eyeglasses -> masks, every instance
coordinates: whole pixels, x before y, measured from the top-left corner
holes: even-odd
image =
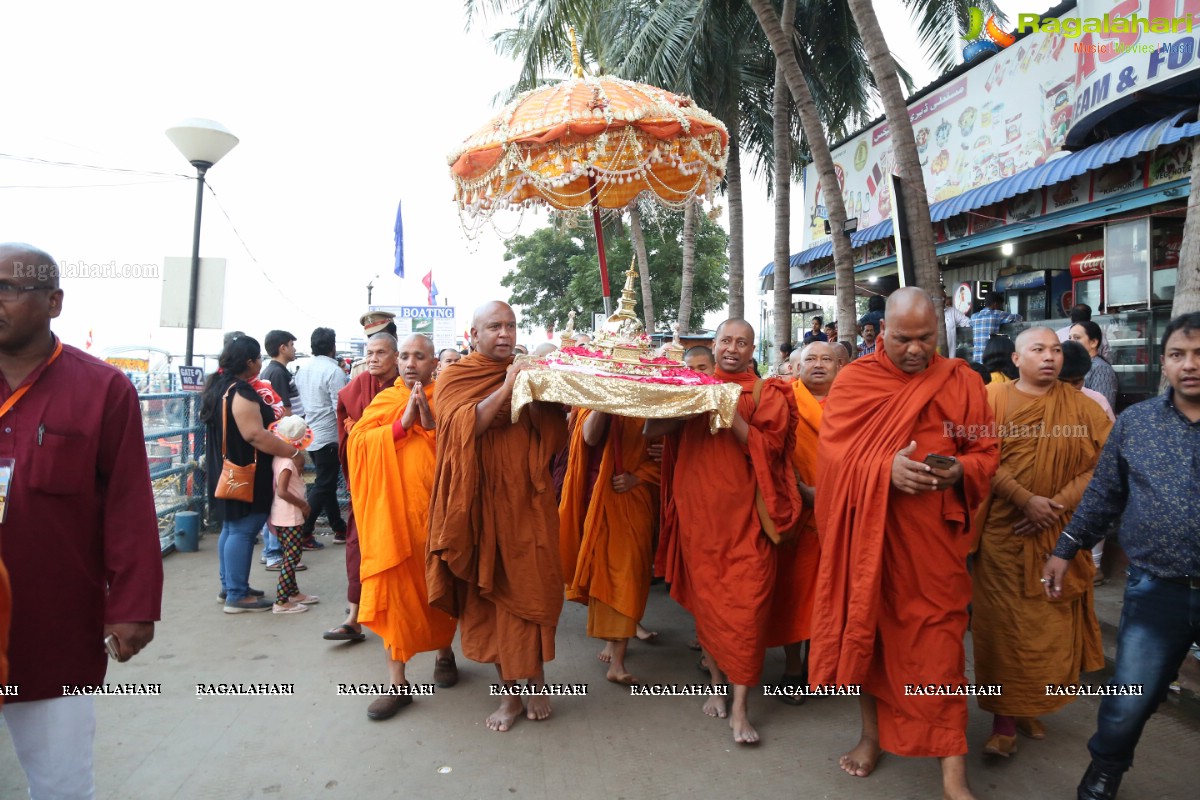
[[[22,294],[40,290],[52,289],[56,287],[41,285],[20,285],[4,282],[0,282],[0,298],[14,298]]]

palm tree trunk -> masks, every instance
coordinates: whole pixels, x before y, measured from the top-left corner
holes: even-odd
[[[630,206],[630,230],[636,256],[638,262],[643,305],[645,332],[650,335],[655,329],[655,319],[651,289],[648,256],[641,221],[640,211],[636,203]]]
[[[870,0],[847,0],[859,31],[872,73],[883,103],[893,145],[894,160],[897,171],[904,184],[904,207],[917,284],[930,294],[938,311],[939,343],[944,353],[946,349],[943,307],[933,231],[923,173],[921,168],[913,130],[899,78],[880,24]]]
[[[775,84],[773,100],[773,132],[775,227],[774,233],[773,314],[774,363],[780,363],[782,359],[779,347],[792,341],[790,273],[790,202],[792,149],[791,144],[791,96],[787,86],[783,65],[777,61],[775,72]],[[781,13],[782,25],[790,31],[794,24],[796,0],[784,0]]]
[[[739,118],[735,115],[732,120],[726,121],[729,132],[729,150],[725,177],[727,182],[729,206],[729,318],[745,318],[744,257],[744,236],[742,190],[742,184],[740,170],[740,143],[737,130]]]
[[[824,199],[832,232],[831,238],[835,269],[837,300],[837,313],[841,340],[853,345],[856,336],[853,271],[853,256],[849,237],[843,234],[846,212],[831,153],[816,106],[793,48],[793,40],[782,28],[771,0],[748,0],[769,40],[778,63],[782,63],[788,88],[795,102],[802,129],[824,190]]]
[[[1195,137],[1192,146],[1192,162],[1189,200],[1183,232],[1176,285],[1171,314],[1173,318],[1185,313],[1200,311],[1200,211],[1196,211],[1196,204],[1200,202],[1200,137]]]
[[[692,288],[694,276],[696,213],[695,203],[689,202],[685,205],[684,214],[684,222],[682,236],[682,265],[681,290],[677,322],[681,333],[691,331]]]

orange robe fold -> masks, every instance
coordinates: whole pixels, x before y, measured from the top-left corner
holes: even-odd
[[[1100,631],[1093,605],[1094,566],[1090,552],[1082,549],[1067,571],[1061,598],[1047,599],[1040,581],[1044,564],[1081,498],[1112,425],[1098,404],[1066,384],[1056,383],[1046,396],[1034,396],[1019,391],[1015,382],[988,386],[988,399],[1001,433],[1001,461],[990,496],[977,517],[981,534],[974,572],[975,594],[972,629],[977,683],[1003,685],[1000,697],[979,697],[979,707],[996,714],[1029,717],[1054,712],[1075,699],[1071,696],[1046,695],[1046,684],[1075,684],[1082,672],[1104,668]],[[1021,508],[1031,495],[1047,497],[1066,507],[1056,524],[1031,536],[1015,536],[1013,526],[1025,518]]]
[[[811,508],[805,505],[800,516],[795,537],[779,545],[776,584],[768,619],[766,647],[777,647],[810,639],[816,579],[819,562],[820,546]],[[791,385],[799,415],[791,458],[791,466],[799,480],[809,486],[815,486],[817,471],[817,444],[824,400],[818,402],[800,380],[795,380]]]
[[[775,585],[777,549],[765,533],[756,506],[756,489],[760,491],[772,522],[780,532],[791,532],[800,517],[801,503],[789,459],[798,418],[792,393],[784,382],[774,379],[764,381],[757,405],[752,396],[758,377],[750,372],[732,375],[717,370],[717,377],[741,384],[738,412],[750,427],[747,445],[740,444],[729,429],[710,434],[706,417],[689,420],[682,427],[674,455],[670,512],[675,519],[663,523],[664,531],[672,530],[671,549],[664,557],[672,596],[695,616],[699,640],[733,684],[758,685],[764,660],[767,618]]]
[[[653,490],[659,479],[659,465],[649,458],[642,430],[646,420],[612,415],[603,443],[593,448],[584,441],[583,428],[592,411],[580,409],[574,413],[567,470],[559,509],[560,547],[567,599],[588,604],[588,636],[605,639],[621,639],[633,636],[646,607],[651,576],[653,535],[658,509],[658,496]],[[622,470],[633,474],[640,481],[632,490],[618,494],[612,487],[619,451]],[[597,448],[601,451],[598,473],[594,485],[588,487],[589,465]]]
[[[535,402],[523,409],[516,423],[511,422],[510,403],[506,402],[489,429],[477,438],[474,433],[476,407],[502,385],[511,359],[496,361],[475,352],[443,370],[437,382],[437,454],[430,513],[426,565],[430,604],[459,619],[463,655],[478,662],[498,664],[504,681],[534,677],[554,655],[554,633],[563,602],[563,581],[558,544],[558,512],[550,469],[551,457],[566,444],[566,417],[560,405]]]
[[[982,381],[964,361],[935,355],[924,371],[911,376],[897,368],[882,349],[843,367],[833,385],[822,417],[819,441],[815,515],[821,550],[814,609],[809,675],[811,685],[856,684],[876,698],[882,749],[906,756],[949,756],[966,754],[966,696],[904,696],[905,684],[964,684],[965,676],[964,638],[972,587],[965,563],[970,546],[970,518],[985,496],[998,463],[998,447]],[[894,455],[915,440],[913,460],[921,461],[930,453],[955,456],[964,468],[961,482],[944,491],[907,495],[890,487]]]
[[[435,448],[434,433],[414,424],[400,440],[394,441],[391,425],[402,416],[412,393],[399,378],[393,386],[378,393],[348,434],[346,448],[352,500],[357,521],[361,556],[360,577],[363,586],[357,620],[379,634],[393,659],[407,662],[417,653],[449,647],[455,634],[455,619],[428,604],[424,556],[428,527],[428,500],[432,486]],[[432,406],[434,383],[423,389]]]

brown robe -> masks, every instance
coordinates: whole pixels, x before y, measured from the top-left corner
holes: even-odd
[[[1100,631],[1093,607],[1093,563],[1090,551],[1081,550],[1066,574],[1062,597],[1048,600],[1040,582],[1044,562],[1081,499],[1112,425],[1099,405],[1067,384],[1055,383],[1048,395],[1038,396],[1022,393],[1015,382],[988,385],[988,400],[1002,434],[1000,467],[992,482],[992,492],[977,518],[981,534],[974,572],[975,585],[972,626],[977,683],[1003,686],[1002,695],[979,697],[979,706],[989,712],[1011,716],[1030,717],[1050,713],[1075,700],[1073,696],[1046,694],[1046,684],[1077,684],[1081,672],[1104,668]],[[1050,498],[1066,507],[1056,524],[1031,536],[1015,536],[1013,526],[1025,518],[1021,508],[1034,495]]]
[[[463,655],[478,662],[498,664],[504,681],[534,677],[554,655],[554,633],[563,602],[563,579],[558,546],[558,514],[550,467],[553,455],[566,444],[566,418],[561,406],[536,402],[524,409],[516,422],[511,422],[511,405],[506,402],[488,430],[478,437],[474,434],[476,407],[502,385],[511,359],[496,361],[475,352],[443,370],[437,382],[437,454],[430,514],[426,568],[430,604],[459,619]]]

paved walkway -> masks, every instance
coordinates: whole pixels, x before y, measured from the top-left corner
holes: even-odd
[[[301,590],[319,594],[325,601],[301,615],[223,614],[217,598],[215,535],[203,539],[200,553],[167,556],[164,614],[156,639],[138,659],[109,668],[109,682],[161,683],[162,697],[99,697],[96,760],[98,797],[140,800],[264,798],[606,798],[922,798],[941,796],[936,762],[887,756],[868,780],[849,777],[837,768],[837,756],[857,740],[857,704],[852,698],[812,700],[798,708],[760,697],[752,701],[752,717],[764,739],[757,748],[736,747],[726,723],[702,716],[699,698],[636,697],[604,680],[596,643],[585,638],[585,609],[568,603],[557,638],[558,658],[547,668],[550,683],[589,683],[588,697],[558,699],[550,721],[521,720],[508,734],[489,733],[482,721],[496,703],[486,695],[495,673],[489,668],[460,659],[460,686],[417,701],[389,722],[369,722],[364,711],[371,698],[336,696],[337,683],[386,681],[384,654],[377,636],[357,645],[324,642],[319,634],[342,619],[344,588],[343,548],[333,546],[304,556],[310,570],[299,574]],[[1020,751],[1010,762],[987,763],[977,753],[989,731],[989,717],[971,705],[969,778],[981,799],[1070,798],[1087,761],[1085,742],[1093,731],[1097,701],[1084,698],[1046,720],[1050,738],[1044,742],[1019,741]],[[1200,720],[1169,706],[1152,720],[1122,790],[1122,798],[1195,798],[1200,790]],[[686,643],[693,633],[688,616],[657,585],[652,592],[646,623],[661,632],[660,644],[630,644],[629,668],[644,681],[690,683],[704,680]],[[294,697],[196,697],[195,683],[294,682]],[[5,729],[0,724],[0,799],[25,797],[25,786]],[[416,657],[409,674],[418,681],[431,681],[432,655]],[[270,591],[276,574],[264,572],[255,559],[252,584]],[[777,650],[768,655],[766,676],[777,676],[783,662]]]

